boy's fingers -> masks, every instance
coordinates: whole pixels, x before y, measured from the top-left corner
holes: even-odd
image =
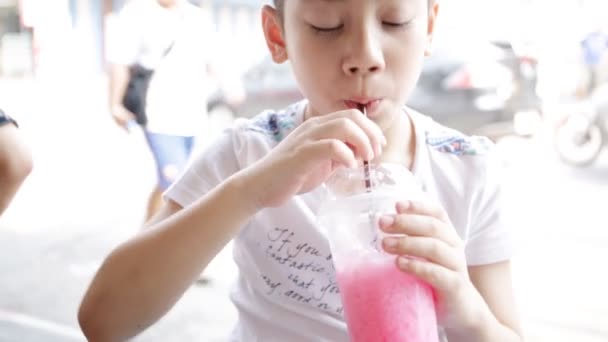
[[[315,163],[318,163],[319,159],[326,159],[328,158],[337,163],[349,167],[354,167],[357,165],[357,161],[352,150],[339,140],[335,139],[324,139],[313,142],[305,148],[305,160]]]
[[[338,139],[344,142],[348,146],[352,146],[356,155],[362,159],[373,159],[375,152],[368,136],[365,131],[352,120],[342,117],[327,122],[321,126],[313,134],[311,138],[314,140],[331,139]]]
[[[359,126],[365,131],[368,136],[376,154],[376,155],[380,155],[383,147],[386,143],[386,139],[382,131],[379,126],[368,118],[361,112],[358,110],[350,110],[345,114],[350,116],[351,119],[358,123]]]
[[[380,228],[388,233],[397,234],[402,234],[410,236],[421,236],[434,238],[443,241],[453,247],[460,247],[462,243],[460,238],[451,225],[432,216],[413,214],[396,214],[398,215],[384,216],[379,220]]]
[[[400,255],[407,255],[425,259],[454,271],[458,271],[462,268],[459,262],[459,256],[455,254],[455,249],[451,248],[448,244],[438,239],[426,237],[408,236],[402,236],[400,237],[388,237],[383,240],[383,244],[384,248],[388,253]]]
[[[426,199],[421,200],[411,200],[401,201],[396,204],[396,210],[398,214],[412,214],[424,216],[428,216],[434,218],[440,222],[429,219],[429,224],[432,225],[430,234],[442,238],[454,246],[460,246],[462,240],[453,227],[450,219],[447,213],[442,206],[433,201]]]
[[[416,259],[412,259],[404,256],[397,257],[397,266],[404,271],[414,275],[425,281],[435,288],[440,291],[458,291],[458,287],[460,284],[458,274],[443,267],[428,261]]]
[[[398,214],[405,213],[415,213],[415,214],[431,216],[441,220],[445,222],[450,222],[449,218],[447,214],[443,208],[435,202],[428,200],[406,200],[404,201],[397,202],[396,206],[396,210]]]
[[[383,145],[386,145],[386,139],[382,131],[379,126],[369,119],[362,113],[358,110],[354,109],[348,109],[331,114],[319,117],[314,119],[317,125],[321,125],[336,120],[343,119],[347,119],[354,122],[365,133],[376,156],[381,153]]]

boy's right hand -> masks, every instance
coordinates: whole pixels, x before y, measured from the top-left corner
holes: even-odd
[[[307,192],[317,187],[323,182],[339,167],[356,167],[359,160],[371,160],[382,153],[382,146],[386,144],[386,139],[380,128],[356,109],[349,109],[317,117],[310,118],[300,125],[293,131],[267,155],[247,169],[243,170],[243,175],[247,183],[247,188],[251,190],[252,199],[257,209],[280,206],[294,195]]]

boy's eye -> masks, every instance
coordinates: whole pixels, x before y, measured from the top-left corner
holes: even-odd
[[[411,22],[409,21],[401,22],[397,22],[383,21],[382,24],[388,27],[393,28],[402,28],[406,26]]]
[[[318,33],[330,33],[335,32],[343,28],[343,24],[331,27],[320,27],[310,24],[311,28]]]

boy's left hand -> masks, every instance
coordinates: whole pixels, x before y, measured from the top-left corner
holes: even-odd
[[[457,234],[450,221],[447,214],[441,206],[430,201],[404,201],[396,204],[397,215],[383,216],[380,220],[380,227],[384,232],[392,234],[402,234],[402,236],[386,237],[383,242],[383,246],[386,251],[397,256],[397,266],[402,270],[417,276],[431,285],[435,289],[437,300],[437,316],[440,324],[445,328],[460,329],[472,328],[486,304],[469,279],[464,249],[464,243]]]

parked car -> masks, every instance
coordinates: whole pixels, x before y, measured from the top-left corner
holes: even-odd
[[[409,106],[432,117],[439,122],[467,133],[497,133],[504,134],[513,133],[517,127],[513,125],[517,115],[540,115],[541,104],[536,92],[536,60],[527,56],[518,56],[509,42],[470,41],[454,40],[453,42],[438,44],[435,48],[432,56],[426,60],[418,83],[408,102]],[[490,132],[493,128],[503,132]]]
[[[498,126],[504,124],[501,129],[513,130],[513,120],[516,113],[527,111],[540,111],[540,102],[535,92],[536,77],[534,59],[517,56],[509,43],[503,42],[470,41],[466,44],[459,40],[455,43],[445,43],[435,47],[433,55],[426,60],[419,81],[408,102],[410,107],[430,116],[439,122],[469,134],[483,132],[485,128]],[[250,69],[243,78],[246,95],[245,101],[236,107],[231,107],[216,93],[210,102],[210,111],[217,107],[227,108],[236,117],[250,117],[268,108],[279,109],[302,98],[295,81],[292,76],[288,63],[277,64],[267,57],[259,64]]]

